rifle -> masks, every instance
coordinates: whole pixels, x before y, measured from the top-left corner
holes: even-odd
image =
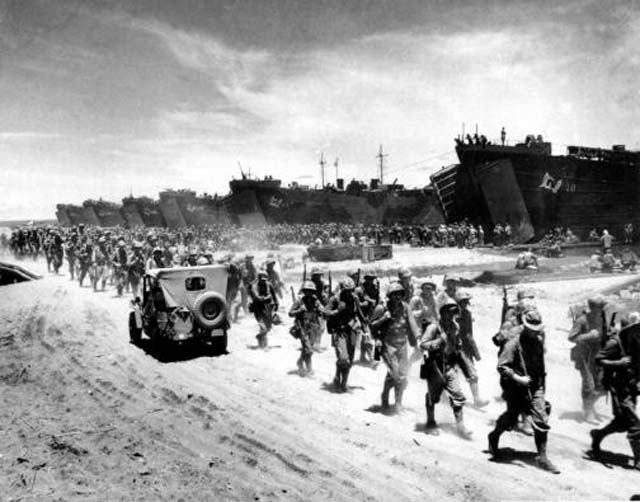
[[[292,304],[295,303],[296,299],[293,286],[290,286],[291,295],[292,299]]]
[[[303,283],[307,280],[306,277],[307,277],[306,262],[303,266],[303,279],[302,277]]]
[[[333,293],[332,286],[332,281],[331,270],[328,271],[329,289],[329,295],[330,297]]]
[[[506,316],[507,311],[509,308],[508,297],[506,285],[503,285],[503,301],[501,319],[501,327],[503,323],[504,324]]]
[[[357,271],[355,286],[358,287],[360,282],[361,271],[360,267]]]

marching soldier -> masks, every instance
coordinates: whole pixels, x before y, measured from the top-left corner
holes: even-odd
[[[438,322],[438,311],[434,294],[436,286],[431,279],[425,279],[420,285],[420,295],[412,298],[409,304],[410,309],[416,320],[422,332],[423,332],[429,324],[436,323]]]
[[[547,457],[548,416],[550,407],[545,400],[545,382],[546,374],[544,356],[544,328],[540,314],[535,310],[529,310],[523,317],[523,328],[519,335],[508,341],[499,357],[498,368],[503,395],[508,409],[497,419],[495,429],[488,435],[489,451],[494,458],[499,458],[499,438],[504,431],[511,430],[517,423],[519,414],[531,416],[535,442],[538,453],[536,461],[540,468],[556,474],[561,472]]]
[[[66,242],[65,249],[65,253],[68,263],[71,280],[75,280],[75,273],[77,254],[77,245],[76,241],[75,234],[72,234],[71,239]]]
[[[273,327],[273,313],[278,310],[278,299],[274,288],[272,284],[268,282],[266,270],[261,269],[258,273],[258,280],[251,286],[250,293],[252,301],[250,310],[254,315],[258,323],[259,332],[256,336],[258,343],[258,347],[264,349],[268,347],[268,334]]]
[[[368,269],[364,271],[362,284],[356,290],[366,324],[369,325],[372,319],[375,308],[380,302],[380,294],[379,283],[373,270]],[[372,332],[361,332],[360,349],[360,362],[366,364],[374,364],[374,342],[372,338]]]
[[[311,278],[311,282],[313,282],[316,288],[315,295],[325,308],[328,304],[332,292],[328,290],[328,286],[323,279],[323,272],[319,267],[315,266],[311,270],[310,274]],[[322,333],[324,332],[325,322],[321,319],[321,329],[313,333],[315,337],[311,339],[313,350],[318,351],[320,346]]]
[[[336,373],[333,381],[335,388],[341,392],[346,392],[348,378],[353,361],[357,342],[357,329],[358,325],[362,326],[363,331],[366,331],[365,321],[361,311],[359,301],[355,293],[355,285],[351,278],[346,278],[340,291],[330,299],[325,309],[325,315],[327,319],[327,329],[332,338],[332,342],[336,355]]]
[[[464,426],[463,409],[466,399],[460,387],[457,370],[459,362],[459,327],[456,321],[459,309],[458,305],[454,300],[450,300],[440,306],[439,312],[440,318],[438,323],[430,324],[420,339],[419,345],[424,353],[424,361],[421,370],[421,377],[427,380],[427,391],[425,397],[427,417],[426,429],[429,434],[435,435],[439,434],[435,417],[435,406],[439,401],[443,391],[447,392],[455,417],[458,434],[465,439],[470,439],[472,433]]]
[[[640,313],[632,312],[617,334],[614,330],[609,336],[605,345],[596,355],[596,362],[605,369],[603,381],[611,396],[612,408],[614,417],[612,421],[601,429],[594,429],[590,431],[592,441],[591,454],[597,458],[601,453],[600,444],[608,435],[619,432],[626,432],[634,457],[634,468],[640,471],[640,419],[635,410],[638,392],[638,385],[640,381],[634,371],[633,362],[640,363]]]
[[[407,385],[407,377],[409,365],[408,354],[408,344],[415,348],[417,338],[420,334],[419,329],[407,305],[403,300],[404,294],[404,289],[400,283],[392,283],[387,294],[388,300],[384,314],[373,322],[377,328],[378,335],[382,342],[382,358],[388,368],[381,397],[381,404],[384,409],[389,407],[389,391],[394,388],[396,412],[402,408],[402,397]]]
[[[305,374],[309,376],[313,375],[312,363],[313,347],[311,341],[317,337],[317,333],[321,328],[321,317],[325,309],[315,294],[316,290],[314,283],[310,281],[305,281],[302,287],[303,296],[294,302],[289,312],[289,316],[295,318],[295,323],[292,329],[296,337],[301,341],[301,353],[297,363],[298,369],[301,376]]]
[[[127,272],[128,258],[125,241],[121,239],[118,241],[116,250],[112,257],[111,262],[114,268],[114,274],[116,282],[118,296],[122,296],[123,290],[127,282]]]
[[[459,325],[459,337],[461,345],[460,356],[460,367],[470,386],[474,400],[474,407],[481,408],[489,404],[489,402],[480,398],[479,392],[478,375],[474,361],[480,361],[481,357],[475,340],[473,336],[473,319],[469,308],[471,297],[467,290],[458,290],[456,294],[456,299],[459,309],[458,323]]]
[[[403,300],[406,304],[410,302],[414,295],[414,287],[412,283],[412,275],[411,271],[407,268],[403,268],[399,270],[398,275],[399,282],[403,288]]]
[[[161,268],[167,268],[163,256],[163,250],[159,247],[155,247],[152,252],[152,256],[147,260],[146,267],[147,271],[154,269]]]
[[[596,422],[595,402],[602,393],[601,369],[596,363],[596,356],[606,341],[607,329],[604,308],[606,303],[603,297],[599,295],[588,299],[588,311],[583,312],[575,321],[568,337],[569,341],[575,344],[570,353],[571,359],[580,372],[582,381],[582,396],[584,417],[585,421]]]
[[[273,285],[276,292],[278,298],[283,299],[283,291],[285,286],[278,272],[275,268],[276,260],[272,255],[268,255],[266,262],[266,270],[268,277],[269,282]]]
[[[135,299],[138,295],[139,285],[145,269],[145,263],[144,256],[142,252],[142,244],[139,242],[134,242],[132,246],[132,251],[127,261],[127,283]]]
[[[108,277],[108,265],[110,262],[110,255],[108,251],[105,237],[100,237],[98,240],[98,246],[93,249],[92,264],[92,273],[90,273],[94,291],[97,291],[98,282],[100,282],[102,291],[105,290]]]
[[[242,308],[246,316],[248,309],[248,301],[252,286],[257,277],[257,273],[256,268],[253,262],[253,255],[247,254],[241,268],[242,281],[240,289],[240,294],[241,298],[240,302],[236,305],[234,313],[234,321],[237,321],[240,308]]]

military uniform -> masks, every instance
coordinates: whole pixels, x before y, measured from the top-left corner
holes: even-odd
[[[269,345],[267,336],[273,327],[273,314],[278,308],[278,302],[276,293],[273,285],[266,280],[266,272],[261,271],[258,276],[258,281],[251,286],[251,297],[252,301],[250,309],[254,315],[258,323],[259,331],[256,336],[259,348],[265,348]]]
[[[571,349],[570,357],[581,374],[582,384],[581,390],[585,419],[589,421],[595,420],[595,402],[602,393],[602,368],[596,364],[596,356],[604,344],[607,331],[605,315],[603,310],[605,303],[601,297],[589,299],[589,310],[577,317],[571,330],[568,339],[576,345]]]
[[[331,337],[336,356],[336,373],[334,379],[334,384],[337,389],[343,392],[347,391],[347,381],[354,357],[357,340],[357,330],[359,326],[363,326],[365,321],[360,308],[359,301],[354,291],[354,285],[352,279],[346,279],[342,290],[330,299],[325,309],[325,315],[327,319],[327,328]]]
[[[409,367],[408,350],[408,345],[415,346],[416,341],[420,334],[419,329],[407,305],[402,299],[404,292],[401,285],[393,284],[388,293],[389,299],[384,314],[373,322],[376,326],[378,335],[382,342],[382,357],[388,369],[381,397],[382,408],[387,408],[389,404],[389,391],[394,388],[396,410],[402,406],[402,397],[407,385],[407,376]]]
[[[380,296],[379,285],[374,275],[370,272],[365,272],[365,278],[360,287],[356,289],[356,293],[360,302],[361,308],[366,324],[370,325],[374,311],[380,300]],[[363,363],[374,363],[374,343],[371,332],[362,332],[360,343],[360,361]]]
[[[475,360],[480,361],[481,357],[475,340],[473,336],[473,320],[472,315],[468,308],[468,303],[471,297],[465,290],[457,291],[456,298],[459,308],[459,314],[457,320],[459,327],[460,352],[459,361],[460,368],[464,375],[470,386],[476,407],[483,407],[487,405],[488,401],[481,399],[479,393],[478,374],[475,365]]]
[[[627,432],[627,437],[634,455],[634,467],[640,470],[640,419],[635,411],[638,392],[638,380],[632,361],[640,362],[640,314],[634,313],[635,318],[633,324],[620,330],[619,334],[613,333],[608,339],[605,345],[596,355],[596,362],[604,368],[603,383],[610,392],[614,419],[602,429],[595,429],[591,431],[592,443],[592,453],[596,456],[601,453],[600,444],[605,437],[612,433]]]
[[[294,330],[301,343],[301,353],[297,363],[298,368],[301,374],[306,370],[307,374],[312,374],[312,360],[313,350],[312,341],[317,337],[317,333],[321,328],[321,317],[324,311],[324,307],[314,294],[315,286],[308,280],[303,286],[303,296],[294,302],[289,312],[289,316],[295,318]]]
[[[544,327],[538,312],[532,309],[523,317],[523,329],[519,335],[508,341],[499,357],[497,368],[500,375],[500,382],[508,409],[497,419],[495,428],[488,436],[490,453],[495,457],[499,456],[498,445],[500,435],[505,431],[510,430],[516,426],[520,413],[531,417],[535,441],[538,452],[537,462],[540,467],[554,473],[560,472],[549,460],[546,451],[548,432],[550,428],[548,424],[548,412],[550,408],[545,399],[545,389],[546,371],[544,357]]]
[[[459,353],[460,349],[458,335],[459,328],[454,317],[457,312],[457,304],[451,301],[440,306],[440,323],[429,325],[419,341],[419,345],[425,354],[421,375],[427,382],[427,391],[425,397],[425,403],[427,414],[427,430],[432,433],[437,433],[437,426],[435,420],[435,405],[439,402],[443,391],[447,392],[456,421],[459,434],[468,439],[471,433],[464,427],[463,416],[463,409],[466,399],[460,387],[457,370],[459,363]]]

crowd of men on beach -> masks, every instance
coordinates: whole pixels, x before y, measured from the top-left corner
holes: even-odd
[[[313,354],[321,350],[320,339],[328,334],[336,357],[333,387],[336,392],[349,392],[349,374],[358,354],[360,362],[376,368],[381,360],[387,369],[380,398],[382,412],[401,411],[411,363],[420,363],[420,376],[425,382],[426,433],[439,435],[434,408],[447,396],[456,422],[456,431],[463,440],[473,437],[463,418],[467,400],[461,384],[461,376],[468,382],[475,408],[483,408],[489,403],[481,397],[476,361],[482,357],[474,338],[470,290],[461,287],[461,279],[447,275],[441,285],[428,278],[415,281],[410,270],[403,267],[383,291],[375,270],[367,268],[353,271],[335,281],[319,267],[313,267],[294,288],[288,314],[293,322],[289,333],[300,342],[301,350],[297,363],[300,376],[313,374]],[[81,284],[87,277],[96,290],[112,282],[121,294],[127,290],[136,296],[142,274],[148,269],[181,266],[205,265],[216,262],[214,252],[227,246],[232,249],[238,234],[225,229],[218,235],[206,228],[177,231],[85,228],[81,226],[67,229],[44,227],[15,230],[6,244],[17,255],[36,256],[44,253],[50,270],[58,274],[66,259],[70,276]],[[614,419],[604,427],[591,430],[591,454],[596,460],[602,455],[601,442],[610,434],[625,431],[633,454],[633,468],[640,470],[640,421],[634,407],[640,388],[640,313],[634,311],[611,324],[604,314],[605,299],[595,295],[584,310],[577,313],[568,339],[574,344],[570,358],[581,375],[584,420],[596,423],[595,402],[605,394],[611,395]],[[537,451],[536,464],[547,472],[560,473],[547,454],[550,406],[546,399],[545,328],[532,291],[518,290],[515,302],[504,296],[501,323],[493,339],[498,351],[497,366],[506,407],[488,438],[488,451],[497,460],[503,455],[498,445],[503,432],[530,427]],[[269,255],[263,264],[255,264],[251,252],[240,255],[226,254],[216,260],[229,266],[227,297],[232,321],[237,321],[241,311],[256,318],[258,347],[267,348],[272,327],[282,322],[278,313],[284,305],[285,285],[276,268],[275,255]],[[280,226],[291,233],[283,235],[273,228],[254,231],[254,238],[265,237],[262,246],[293,241],[308,232],[303,239],[348,237],[349,242],[358,229],[336,224],[328,228]],[[391,231],[391,238],[407,242],[408,233]]]

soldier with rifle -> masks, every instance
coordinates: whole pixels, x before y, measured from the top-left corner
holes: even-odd
[[[395,410],[399,411],[402,406],[402,397],[407,385],[407,377],[409,365],[408,354],[408,345],[415,347],[417,338],[421,335],[416,322],[408,307],[407,303],[403,301],[404,289],[400,283],[392,283],[387,294],[388,301],[383,315],[372,322],[382,342],[382,352],[381,356],[388,368],[381,397],[381,406],[385,409],[389,407],[389,391],[394,388],[395,400]]]
[[[458,303],[450,299],[439,308],[440,319],[438,323],[430,324],[420,338],[418,344],[423,352],[423,362],[420,373],[421,377],[427,381],[427,391],[425,397],[425,401],[427,417],[426,429],[429,434],[435,435],[439,434],[435,417],[435,406],[439,401],[443,391],[447,392],[456,421],[457,432],[463,439],[470,439],[472,433],[464,426],[463,409],[466,399],[460,387],[457,369],[460,357],[459,328],[456,318],[459,311]]]
[[[596,362],[604,369],[603,384],[610,394],[614,419],[601,429],[594,429],[590,431],[592,442],[590,454],[597,458],[602,454],[600,444],[609,434],[626,432],[629,443],[634,456],[633,465],[635,469],[640,470],[640,419],[635,411],[637,398],[640,388],[640,380],[636,370],[640,364],[640,312],[632,312],[621,324],[621,331],[611,330],[604,346],[596,355]]]
[[[328,291],[324,280],[323,279],[323,271],[315,265],[311,270],[310,274],[311,280],[314,284],[316,288],[315,295],[323,306],[327,305],[332,292],[330,286]],[[322,320],[320,330],[314,334],[314,338],[311,340],[314,351],[318,351],[320,345],[322,333],[324,332],[325,324]],[[306,282],[306,264],[303,273],[303,282]]]
[[[274,287],[268,280],[267,272],[262,269],[258,273],[258,280],[250,287],[251,304],[249,309],[254,315],[258,323],[259,331],[256,337],[258,341],[258,347],[264,349],[268,347],[268,334],[274,326],[274,312],[278,310],[278,299]]]
[[[500,382],[508,409],[497,420],[494,430],[488,435],[489,451],[494,459],[499,459],[499,438],[504,431],[511,430],[516,424],[520,414],[531,416],[535,442],[538,453],[536,461],[540,468],[556,474],[560,472],[547,456],[548,419],[550,406],[545,399],[545,388],[546,373],[544,357],[544,328],[540,314],[535,310],[528,310],[522,319],[523,328],[518,335],[507,341],[499,357],[497,369],[500,375]]]
[[[317,333],[321,328],[321,317],[324,312],[324,307],[318,299],[316,295],[316,288],[314,283],[310,281],[305,281],[302,286],[302,296],[297,300],[292,286],[291,288],[292,306],[289,312],[289,316],[295,318],[294,325],[290,331],[293,336],[301,341],[301,353],[297,363],[298,369],[300,376],[309,376],[313,375],[312,362],[313,349],[312,340],[318,337]]]
[[[370,269],[364,271],[362,284],[356,290],[360,303],[362,312],[366,323],[370,325],[375,308],[380,302],[380,289],[379,282],[374,271]],[[374,364],[374,342],[372,336],[373,332],[362,332],[360,344],[360,362],[366,364]]]
[[[348,378],[354,357],[357,340],[357,330],[359,326],[366,332],[367,329],[358,299],[355,293],[355,285],[350,277],[343,280],[343,287],[332,296],[327,305],[324,313],[327,320],[327,329],[332,338],[332,342],[336,355],[336,372],[333,382],[336,389],[341,392],[346,392]]]

